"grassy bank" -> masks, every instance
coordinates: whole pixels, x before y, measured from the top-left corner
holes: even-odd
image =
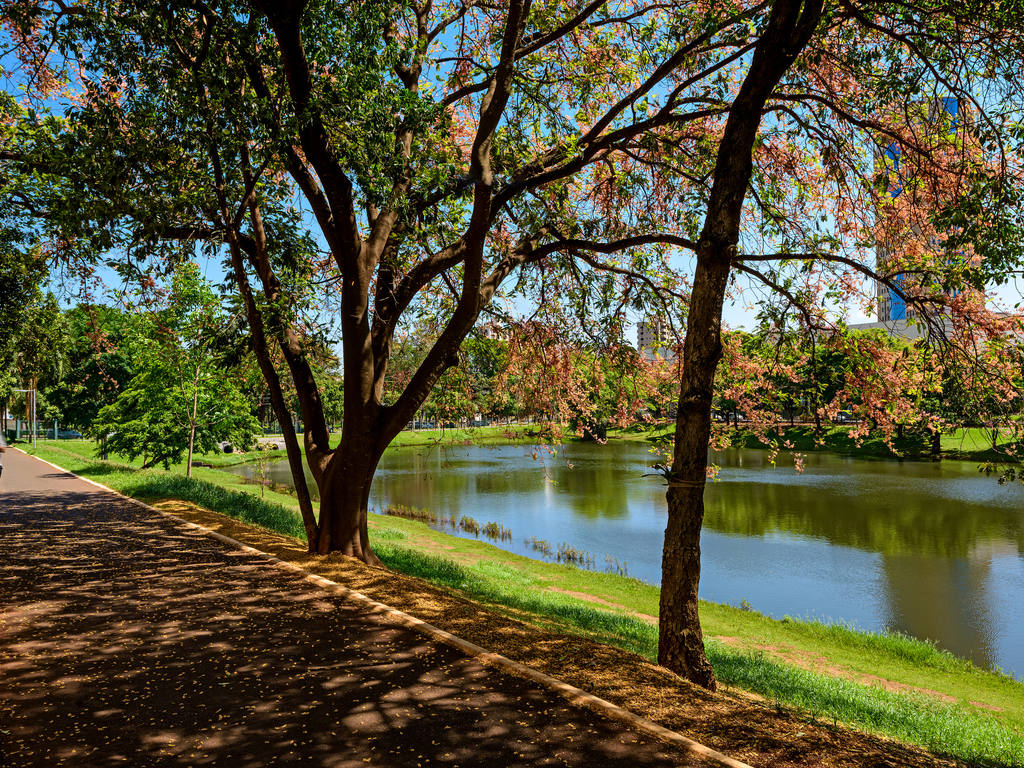
[[[843,722],[971,761],[993,765],[1024,765],[1024,685],[1001,675],[987,672],[927,644],[899,636],[862,633],[848,628],[794,620],[777,621],[754,612],[720,604],[702,603],[701,613],[711,659],[721,680],[787,706],[797,707],[820,720]],[[370,526],[376,550],[390,567],[463,594],[497,610],[558,631],[573,632],[655,658],[657,645],[658,588],[634,579],[543,562],[511,554],[484,542],[448,536],[414,520],[371,515]],[[62,466],[144,500],[179,499],[299,538],[303,535],[291,497],[268,491],[263,501],[254,487],[229,474],[212,469],[197,469],[193,481],[161,470],[138,471],[135,467],[91,459],[88,444],[40,444],[38,454]]]
[[[892,443],[896,453],[877,435],[857,441],[850,437],[851,426],[829,426],[818,435],[810,424],[784,428],[780,441],[789,441],[797,452],[830,452],[853,457],[895,459],[932,460],[930,440],[924,434],[908,434]],[[535,444],[552,440],[550,429],[542,424],[402,431],[392,442],[390,448],[433,446]],[[1008,433],[1002,434],[993,450],[989,431],[978,428],[962,428],[942,435],[942,458],[982,462],[1005,462],[1013,452],[1014,442]],[[637,424],[628,428],[608,430],[608,439],[654,442],[672,438],[674,423]],[[218,452],[196,455],[195,460],[200,466],[223,468],[255,461],[259,454],[255,452]],[[88,440],[67,440],[55,444],[84,457],[95,457],[96,444]],[[741,428],[734,431],[733,445],[763,450],[766,446],[753,434]],[[286,458],[283,449],[265,453],[268,460],[277,461]],[[142,461],[127,462],[117,456],[117,461],[140,467]],[[578,441],[569,433],[564,433],[562,441]],[[171,465],[171,471],[183,471],[183,464]],[[341,435],[332,435],[331,445],[336,445]]]
[[[511,425],[465,428],[418,430],[407,430],[400,433],[391,443],[391,448],[429,446],[523,444],[543,442],[546,431],[542,425]],[[254,461],[260,456],[256,451],[224,453],[217,451],[211,453],[197,454],[194,458],[194,464],[200,467],[224,468]],[[96,458],[96,442],[80,438],[80,440],[40,441],[89,458]],[[266,458],[272,461],[285,460],[285,450],[265,451]],[[130,462],[120,457],[113,457],[117,462],[140,468],[143,462],[139,459]],[[171,471],[184,471],[183,463],[171,464]],[[333,434],[331,438],[331,445],[335,447],[340,440],[340,434]],[[280,437],[268,436],[263,442],[280,440]],[[300,434],[300,449],[304,451]]]
[[[798,425],[783,429],[780,441],[791,441],[794,450],[801,452],[827,451],[854,457],[875,458],[932,459],[930,439],[925,435],[907,433],[893,442],[896,453],[877,435],[870,436],[858,442],[849,436],[853,428],[849,426],[826,426],[819,436],[811,425]],[[992,461],[997,462],[1006,461],[1014,443],[1008,433],[1001,434],[997,442],[997,448],[993,450],[989,431],[977,428],[961,428],[942,435],[941,443],[942,457],[949,459],[984,462]],[[667,424],[641,425],[609,431],[609,439],[654,441],[672,437],[675,425]],[[749,431],[739,428],[733,433],[733,444],[741,447],[762,449],[766,446]]]

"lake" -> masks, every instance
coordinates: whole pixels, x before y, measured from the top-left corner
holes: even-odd
[[[787,456],[771,466],[766,451],[733,449],[713,457],[722,467],[719,479],[708,485],[703,545],[702,599],[739,605],[743,601],[764,614],[848,622],[864,629],[901,631],[936,643],[987,668],[997,667],[1024,680],[1024,484],[1000,485],[969,462],[909,462],[857,459],[822,453],[806,454],[804,471],[797,474]],[[396,448],[386,453],[374,482],[371,505],[401,504],[503,525],[512,531],[512,540],[494,543],[513,552],[544,559],[526,543],[530,537],[568,544],[593,554],[598,569],[604,569],[607,555],[625,563],[629,575],[658,584],[666,510],[662,479],[643,476],[653,459],[645,443],[615,441],[605,445],[580,443],[549,449],[523,445]],[[291,486],[287,462],[274,462],[267,473],[271,482]],[[253,466],[244,465],[231,470],[253,480]]]

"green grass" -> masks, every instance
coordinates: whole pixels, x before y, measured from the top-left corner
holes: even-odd
[[[407,447],[440,444],[501,444],[534,443],[541,439],[543,425],[513,425],[507,426],[496,425],[492,426],[461,429],[411,430],[400,432],[392,442],[390,447]]]
[[[1024,765],[1024,732],[965,703],[946,704],[923,694],[893,692],[781,663],[762,651],[743,651],[714,640],[707,644],[707,653],[721,682],[753,691],[779,703],[795,706],[823,720],[843,722],[967,760],[994,765]],[[467,594],[483,603],[530,613],[563,630],[567,628],[655,660],[657,652],[657,628],[649,621],[588,606],[585,602],[543,589],[543,581],[516,567],[487,560],[472,567],[461,566],[448,557],[440,557],[390,543],[399,531],[387,529],[386,537],[375,536],[375,550],[388,567]],[[968,663],[919,641],[899,636],[859,633],[847,627],[832,627],[806,622],[791,622],[793,633],[828,638],[832,644],[848,643],[855,649],[941,670],[988,676]],[[710,633],[716,622],[705,619],[705,627]],[[771,618],[759,617],[761,623],[772,623]]]
[[[981,764],[996,766],[1024,766],[1024,684],[979,668],[928,643],[899,635],[863,632],[847,626],[792,619],[778,620],[732,606],[703,602],[700,609],[709,655],[720,681],[755,692],[781,705],[796,707],[821,720],[842,722]],[[561,631],[573,632],[655,658],[657,645],[658,588],[631,578],[577,569],[508,553],[488,543],[445,535],[416,520],[370,515],[370,526],[376,552],[389,567],[462,593],[486,605]],[[40,443],[38,454],[70,470],[144,499],[181,499],[300,539],[304,537],[292,497],[268,491],[264,500],[234,475],[211,469],[197,469],[192,480],[160,470],[140,471],[128,465],[97,461],[81,445]],[[900,691],[864,684],[867,675],[889,681]],[[604,602],[603,606],[565,593],[570,591]]]
[[[401,432],[391,443],[390,448],[414,447],[434,445],[461,445],[530,444],[543,440],[543,425],[512,425],[479,427],[463,429],[409,430]],[[194,455],[194,467],[224,468],[254,462],[261,453],[254,451],[215,452]],[[58,448],[85,458],[98,459],[97,442],[87,439],[58,440],[40,440],[38,445]],[[262,453],[271,461],[286,460],[286,452],[282,449]],[[127,466],[142,468],[142,459],[128,460],[122,457],[116,457],[116,462]],[[171,472],[183,472],[185,468],[184,461],[169,465]],[[330,444],[335,448],[340,440],[340,434],[332,434]],[[300,450],[305,451],[299,435]],[[269,440],[275,436],[260,439]]]
[[[870,435],[858,442],[850,437],[851,426],[826,426],[818,436],[813,426],[800,425],[785,428],[778,440],[791,442],[794,450],[801,452],[827,451],[862,458],[888,458],[931,459],[929,437],[921,433],[907,432],[903,438],[894,440],[895,454],[879,435]],[[942,456],[951,459],[985,462],[1004,462],[1013,451],[1014,442],[1010,433],[1002,433],[997,441],[997,449],[993,450],[989,431],[978,428],[960,428],[941,435]],[[608,438],[615,439],[655,441],[673,437],[674,425],[662,423],[654,425],[637,425],[623,429],[609,430]],[[758,437],[741,428],[733,433],[734,445],[763,450],[765,446]]]

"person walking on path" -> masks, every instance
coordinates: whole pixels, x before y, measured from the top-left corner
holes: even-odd
[[[0,429],[0,477],[2,477],[3,469],[3,455],[6,451],[7,445],[5,437],[5,431],[2,429]]]

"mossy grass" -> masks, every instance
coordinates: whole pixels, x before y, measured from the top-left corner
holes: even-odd
[[[756,693],[783,706],[797,707],[815,718],[849,724],[983,765],[1024,767],[1024,685],[1005,675],[981,669],[926,642],[900,635],[865,632],[849,626],[796,619],[776,620],[753,611],[721,604],[701,603],[701,613],[710,658],[720,681]],[[418,520],[371,515],[370,526],[376,552],[389,567],[459,592],[495,609],[558,631],[573,632],[655,658],[657,645],[658,588],[632,578],[535,560],[507,552],[485,542],[454,537],[432,529]],[[179,499],[302,539],[294,498],[268,491],[264,500],[232,474],[200,468],[191,480],[160,470],[141,471],[128,465],[99,461],[61,444],[40,443],[38,454],[70,470],[144,499]]]

